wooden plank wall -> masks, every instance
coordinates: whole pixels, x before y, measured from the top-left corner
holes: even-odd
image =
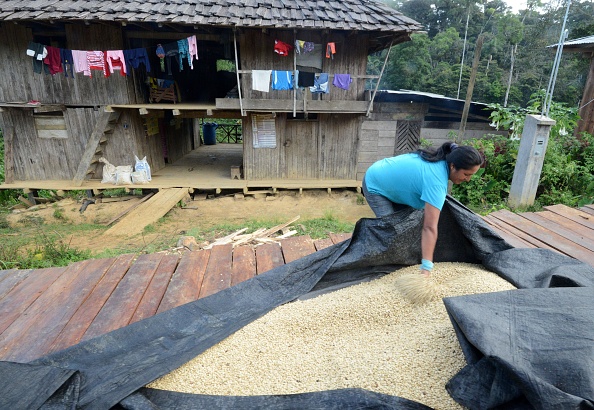
[[[398,121],[422,121],[425,114],[428,108],[427,104],[381,103],[376,103],[370,117],[365,117],[362,121],[357,155],[356,176],[356,180],[362,180],[367,169],[375,162],[381,159],[395,155],[397,146],[396,141],[397,135]]]
[[[241,51],[240,70],[293,70],[294,64],[292,53],[288,56],[281,56],[274,52],[274,40],[278,39],[293,46],[295,39],[313,42],[325,46],[329,42],[334,42],[336,46],[336,53],[333,58],[323,58],[322,72],[326,72],[330,74],[348,74],[361,76],[366,75],[368,41],[368,36],[360,33],[356,34],[356,39],[351,35],[343,32],[333,31],[325,34],[317,30],[298,30],[295,35],[292,30],[271,30],[265,34],[259,30],[246,30],[237,41]],[[293,100],[293,90],[272,90],[268,93],[251,90],[251,74],[241,74],[242,97],[256,99],[278,99]],[[354,79],[349,90],[344,90],[330,85],[330,93],[322,96],[323,99],[333,100],[363,100],[365,92],[365,79]]]
[[[350,179],[352,180],[356,178],[356,165],[359,130],[363,116],[356,114],[319,114],[321,128],[319,145],[320,167],[319,175],[321,179]]]
[[[253,126],[253,118],[250,112],[242,121],[242,128],[244,152],[243,164],[245,178],[250,180],[269,179],[281,178],[285,167],[284,162],[284,146],[279,142],[284,129],[286,118],[284,114],[277,114],[275,122],[275,126],[277,135],[277,144],[276,148],[253,148],[254,137],[252,128]]]
[[[91,78],[78,74],[66,77],[63,72],[54,75],[33,73],[32,57],[27,56],[25,52],[30,41],[35,38],[31,30],[22,25],[4,24],[0,28],[0,36],[3,40],[0,49],[0,101],[9,102],[37,100],[47,104],[61,104],[95,106],[117,103],[122,104],[137,102],[132,80],[118,74],[105,79],[101,73],[95,72]],[[69,49],[89,50],[124,49],[121,26],[101,25],[68,24],[66,28],[66,44]]]

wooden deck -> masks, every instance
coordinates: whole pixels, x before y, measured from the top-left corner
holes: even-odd
[[[290,262],[347,239],[351,234],[332,234],[328,239],[312,240],[308,235],[283,239],[280,245],[271,243],[256,247],[224,245],[207,250],[188,252],[181,256],[162,253],[135,255],[128,254],[113,258],[82,261],[65,267],[31,270],[0,270],[0,360],[20,362],[28,362],[49,353],[54,352],[162,312],[209,295],[281,265]]]
[[[313,240],[307,236],[293,237],[281,240],[281,244],[267,244],[257,247],[224,245],[180,255],[168,255],[164,253],[120,256],[116,258],[83,261],[66,267],[31,270],[0,270],[0,360],[27,362],[51,352],[57,351],[191,301],[207,296],[276,267],[347,239],[350,235],[341,234],[322,240]],[[517,214],[507,211],[497,211],[483,218],[489,225],[514,247],[546,248],[569,256],[594,266],[594,205],[576,209],[560,205],[547,207],[543,212]]]
[[[152,179],[148,184],[125,185],[102,184],[100,179],[89,179],[82,181],[81,187],[70,180],[14,181],[9,184],[0,184],[0,189],[59,190],[67,191],[74,190],[103,190],[117,188],[142,189],[187,188],[192,192],[200,190],[220,192],[222,190],[239,190],[246,193],[263,189],[275,190],[279,189],[294,190],[313,189],[353,189],[360,193],[361,181],[341,179],[285,179],[251,180],[232,178],[231,167],[243,165],[243,144],[223,143],[218,143],[214,145],[203,145],[192,151],[174,163],[170,164],[159,170],[152,170]]]

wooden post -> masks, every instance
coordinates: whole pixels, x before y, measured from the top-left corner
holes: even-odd
[[[590,68],[583,94],[583,95],[579,112],[580,119],[576,128],[575,133],[576,137],[580,133],[584,131],[594,135],[594,53],[593,51],[590,63]]]
[[[556,122],[546,116],[527,115],[524,126],[521,139],[508,200],[508,204],[513,208],[523,207],[533,205],[541,173],[551,128]]]
[[[382,78],[384,70],[387,64],[392,46],[393,42],[393,40],[392,40],[388,49],[388,51],[378,79],[372,95],[366,112],[366,116],[369,117],[375,96]]]
[[[14,134],[14,127],[11,125],[7,126],[4,126],[2,130],[3,134],[4,142],[4,153],[5,179],[4,183],[9,184],[14,183],[14,152],[13,148]]]
[[[481,51],[484,39],[484,35],[482,34],[478,37],[475,49],[475,51],[472,69],[470,77],[462,116],[458,135],[458,139],[463,140],[470,104],[472,99],[472,95],[480,58]]]
[[[236,76],[237,80],[238,92],[240,106],[240,110],[241,116],[245,116],[244,109],[243,111],[243,106],[241,90],[241,86],[239,72],[239,66],[237,50],[236,30],[235,28],[233,32],[234,36],[234,46],[235,56]]]

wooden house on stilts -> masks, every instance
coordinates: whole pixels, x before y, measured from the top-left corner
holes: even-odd
[[[376,159],[391,155],[419,138],[419,122],[424,116],[422,108],[396,104],[389,112],[378,112],[372,101],[381,75],[367,75],[368,56],[402,42],[421,29],[420,24],[375,0],[317,1],[238,0],[105,1],[14,1],[0,2],[0,122],[5,144],[5,182],[0,188],[55,189],[104,189],[101,156],[114,166],[134,164],[134,155],[148,159],[153,179],[141,188],[186,187],[191,189],[312,188],[359,187],[364,170]],[[196,157],[191,153],[216,148],[204,139],[215,119],[234,119],[241,130],[232,147],[240,156],[226,163],[224,151]],[[221,163],[226,167],[223,174],[212,173]]]

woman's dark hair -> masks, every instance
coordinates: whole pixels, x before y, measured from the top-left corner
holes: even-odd
[[[483,163],[483,157],[479,151],[473,147],[469,146],[460,146],[453,142],[446,142],[436,149],[420,149],[416,151],[423,160],[430,162],[437,162],[445,159],[448,164],[453,164],[456,169],[470,169],[477,165],[481,166]]]

